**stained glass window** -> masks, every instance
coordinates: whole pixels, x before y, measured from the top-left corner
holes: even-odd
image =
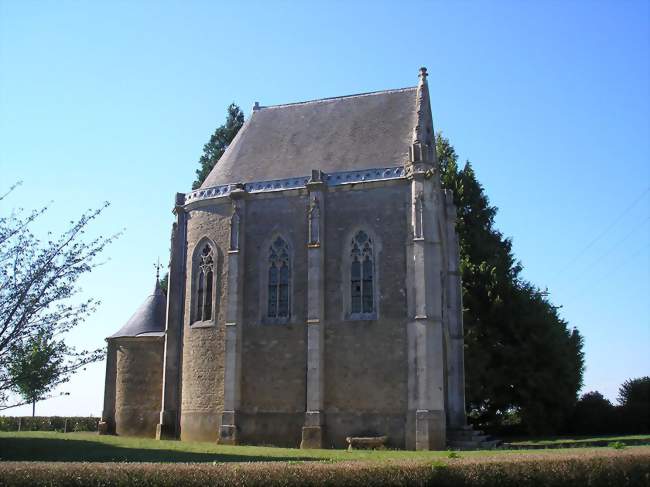
[[[289,247],[286,241],[279,236],[274,239],[269,249],[268,274],[268,295],[267,316],[270,318],[288,318],[290,314],[290,285],[291,273],[289,253]]]
[[[213,295],[214,266],[213,249],[209,244],[205,244],[200,252],[198,267],[198,279],[196,301],[196,321],[208,321],[212,319]]]
[[[372,240],[366,232],[362,231],[358,231],[355,235],[351,242],[350,294],[351,314],[369,314],[375,312],[374,301],[374,261]]]

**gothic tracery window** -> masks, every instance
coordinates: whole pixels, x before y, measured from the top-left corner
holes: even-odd
[[[290,287],[291,271],[290,264],[289,247],[287,243],[282,237],[278,236],[273,241],[269,249],[268,268],[268,293],[267,314],[268,318],[288,318],[290,306]]]
[[[208,321],[212,319],[213,305],[214,257],[214,252],[212,246],[207,243],[202,246],[199,254],[198,263],[198,278],[196,300],[195,304],[196,308],[196,312],[195,321]]]
[[[374,288],[374,264],[373,245],[372,240],[366,232],[361,230],[356,233],[351,242],[350,265],[350,299],[351,311],[352,315],[370,314],[375,311]]]

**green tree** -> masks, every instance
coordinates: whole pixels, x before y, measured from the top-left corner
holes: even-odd
[[[466,395],[471,418],[482,427],[494,428],[499,426],[501,418],[510,417],[515,410],[528,431],[536,433],[552,432],[559,428],[571,412],[581,386],[584,362],[582,337],[576,329],[570,330],[542,291],[521,277],[522,266],[513,255],[511,241],[495,228],[494,219],[498,209],[492,206],[469,161],[460,169],[455,148],[440,133],[435,137],[442,186],[452,190],[457,208],[463,293],[466,358]]]
[[[25,214],[21,209],[0,215],[0,410],[16,406],[10,399],[9,393],[18,387],[17,378],[23,378],[21,374],[11,374],[17,370],[13,359],[16,354],[33,350],[34,344],[46,338],[48,346],[53,346],[60,357],[64,357],[63,370],[65,377],[89,363],[103,359],[103,349],[77,351],[61,344],[66,333],[83,322],[96,308],[99,302],[91,298],[77,303],[73,299],[79,291],[78,282],[81,276],[90,272],[100,264],[95,261],[99,255],[118,235],[86,239],[85,232],[108,204],[84,213],[58,236],[50,232],[46,241],[37,238],[32,231],[33,224],[48,211],[47,207]],[[15,189],[16,185],[5,194],[0,196],[0,203]],[[35,359],[33,368],[44,355],[39,354]]]
[[[68,376],[65,359],[70,352],[63,342],[53,340],[42,333],[10,346],[11,353],[8,366],[9,375],[12,381],[14,390],[27,402],[32,403],[32,416],[35,415],[35,403],[47,397],[54,387],[66,381]]]
[[[227,116],[225,124],[217,128],[210,138],[209,142],[204,145],[203,150],[203,154],[199,160],[200,168],[196,170],[196,180],[193,182],[192,189],[196,189],[200,187],[237,134],[244,122],[244,115],[240,108],[232,102],[227,109]]]
[[[650,402],[650,376],[645,376],[643,377],[627,380],[619,387],[619,393],[617,400],[621,406],[628,406],[637,403],[646,403]]]
[[[597,391],[592,391],[582,395],[576,404],[571,420],[567,426],[568,432],[572,434],[590,435],[599,434],[607,434],[618,433],[619,423],[617,416],[617,410],[610,401]]]
[[[619,394],[617,399],[620,405],[624,431],[631,433],[646,433],[650,432],[650,376],[626,380],[619,388]]]

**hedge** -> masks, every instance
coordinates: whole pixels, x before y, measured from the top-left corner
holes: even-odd
[[[0,416],[0,431],[65,431],[69,432],[74,431],[97,431],[98,427],[99,418],[95,417],[64,417],[56,416],[34,417],[28,416],[24,417]],[[67,430],[66,427],[66,420],[67,422]]]
[[[310,486],[424,485],[441,487],[486,486],[594,486],[650,486],[650,454],[642,451],[610,451],[605,454],[575,456],[569,455],[552,457],[519,455],[497,458],[464,458],[427,463],[419,462],[284,462],[200,464],[13,462],[0,463],[0,485],[99,486],[174,486],[178,485],[249,486],[259,485]]]

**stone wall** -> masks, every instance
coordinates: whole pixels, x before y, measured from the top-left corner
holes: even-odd
[[[306,383],[306,268],[307,264],[306,245],[306,196],[295,193],[286,197],[270,197],[263,195],[247,200],[244,287],[244,319],[242,353],[242,412],[239,423],[241,441],[249,443],[264,443],[297,447],[300,442],[305,405]],[[292,286],[290,290],[290,318],[288,323],[274,322],[267,317],[266,293],[269,249],[272,239],[279,234],[290,244]]]
[[[224,355],[224,331],[227,283],[227,267],[225,263],[228,247],[230,207],[228,200],[208,208],[193,210],[188,217],[185,307],[185,315],[182,361],[181,440],[216,441],[220,424],[220,416],[223,409]],[[196,247],[206,238],[216,245],[215,253],[217,269],[213,319],[211,322],[197,324],[191,322],[191,310],[193,293],[192,272]]]
[[[324,403],[325,435],[323,447],[343,447],[348,435],[387,435],[389,447],[403,448],[407,445],[408,371],[407,241],[410,237],[408,218],[411,202],[411,187],[407,180],[367,184],[362,187],[347,186],[329,189],[324,199],[324,233],[322,239],[324,258]],[[247,195],[244,220],[243,274],[244,284],[241,347],[241,400],[237,416],[238,442],[246,443],[299,446],[306,406],[307,328],[307,195],[305,191],[290,191],[282,193]],[[229,226],[232,209],[230,200],[225,198],[190,211],[188,223],[187,274],[182,380],[181,438],[196,440],[217,440],[224,400],[225,317],[227,297]],[[374,240],[378,310],[376,319],[354,320],[347,315],[350,272],[348,260],[351,238],[357,230],[365,230]],[[205,237],[219,248],[218,278],[215,307],[219,311],[212,323],[190,324],[192,297],[191,272],[195,247]],[[291,318],[285,323],[267,319],[265,293],[269,244],[278,234],[288,241],[292,251]]]
[[[391,446],[404,446],[404,426],[407,400],[405,263],[406,213],[409,195],[408,184],[383,185],[375,188],[351,191],[344,189],[329,191],[326,200],[326,227],[323,242],[325,250],[325,369],[326,445],[341,447],[349,434],[388,434]],[[305,407],[306,377],[307,199],[304,193],[293,192],[285,195],[262,195],[249,197],[246,208],[245,299],[242,356],[242,409],[238,419],[241,442],[295,446],[299,444]],[[363,228],[375,237],[377,283],[379,287],[379,311],[377,320],[353,321],[346,319],[344,294],[349,276],[346,260],[352,232]],[[266,263],[270,241],[275,235],[281,235],[291,244],[293,256],[292,264],[291,319],[288,323],[268,323],[265,317],[266,305],[263,293],[266,282]]]
[[[135,338],[119,338],[113,339],[116,356],[115,420],[116,434],[132,436],[155,437],[156,427],[159,415],[162,391],[162,377],[164,342],[164,337],[139,337]]]
[[[405,183],[371,189],[343,191],[328,194],[325,226],[325,370],[326,446],[345,447],[345,437],[351,435],[388,435],[390,446],[404,447],[404,420],[407,406],[406,279],[406,214],[409,202],[409,185]],[[364,229],[374,238],[376,283],[378,287],[378,320],[354,321],[346,319],[345,313],[349,274],[347,258],[353,233],[359,229]]]

